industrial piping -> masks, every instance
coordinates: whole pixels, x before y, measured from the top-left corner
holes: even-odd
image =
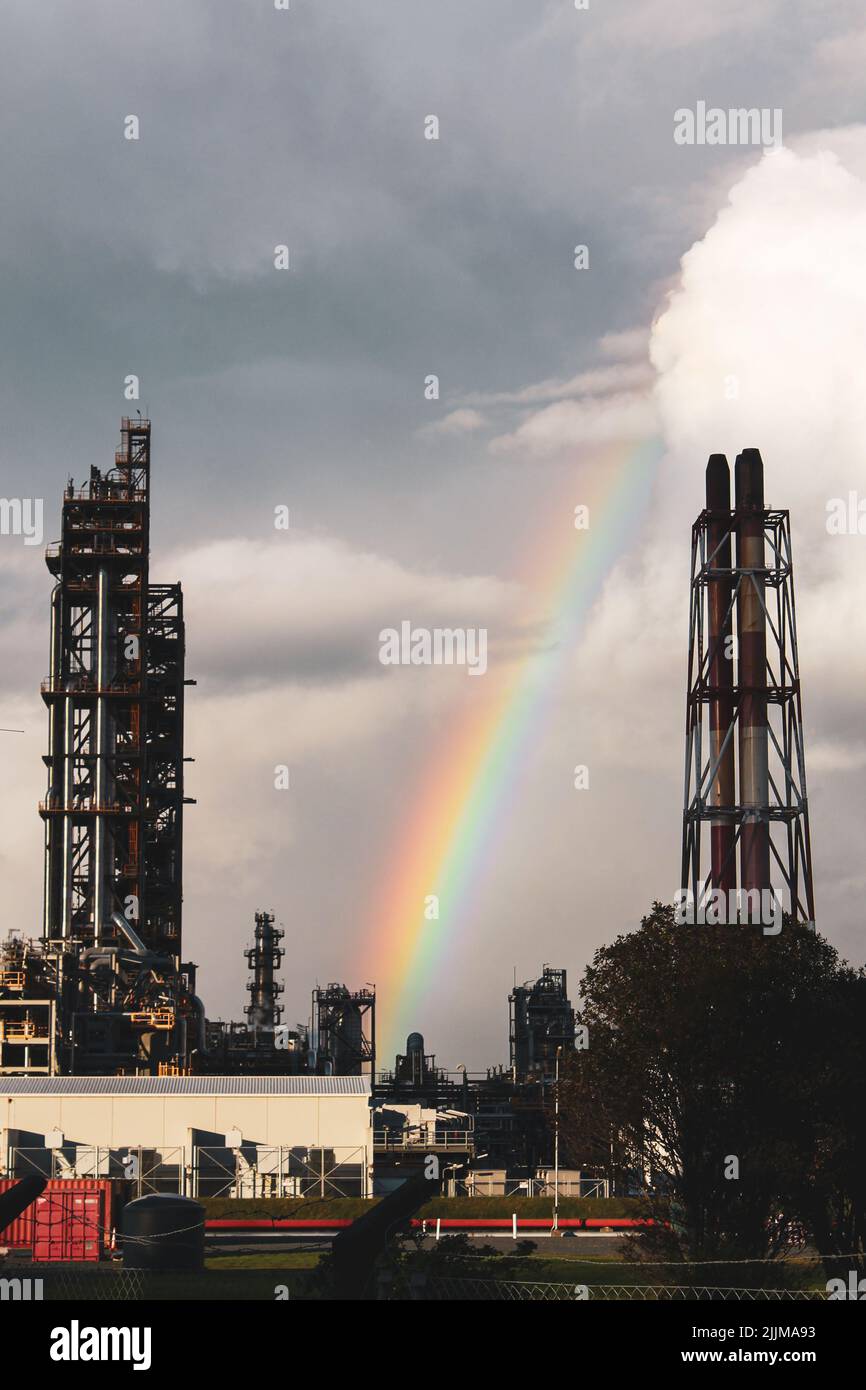
[[[736,888],[735,828],[733,818],[735,799],[735,758],[732,726],[734,717],[732,630],[733,587],[731,529],[730,469],[725,454],[712,454],[706,468],[706,507],[710,516],[708,528],[708,564],[711,574],[707,584],[708,597],[709,684],[711,692],[709,707],[710,765],[717,769],[710,791],[711,804],[726,812],[711,822],[711,886],[727,893]]]
[[[736,458],[735,473],[738,566],[742,576],[738,594],[739,724],[740,803],[746,812],[742,825],[740,842],[741,884],[745,891],[770,888],[770,844],[767,811],[769,800],[768,748],[767,651],[765,595],[764,491],[762,458],[758,449],[746,449]]]

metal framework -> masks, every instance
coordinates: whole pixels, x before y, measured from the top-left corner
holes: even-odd
[[[184,710],[185,630],[181,584],[148,587],[146,666],[147,722],[145,743],[146,809],[144,828],[144,859],[147,912],[145,938],[156,950],[179,951],[181,946],[184,777]]]
[[[25,939],[20,931],[13,929],[5,942],[0,942],[0,1075],[22,1072],[52,1074],[56,1068],[58,1032],[57,1008],[58,998],[57,959],[43,954],[36,943]]]
[[[105,472],[91,466],[89,484],[78,490],[70,480],[63,497],[61,543],[46,550],[46,566],[57,581],[51,600],[51,670],[41,689],[50,716],[46,795],[39,808],[45,825],[43,950],[57,956],[61,1021],[60,1068],[90,1071],[183,1062],[195,1040],[188,1025],[203,1033],[203,1014],[194,994],[194,968],[180,965],[182,919],[183,728],[185,644],[181,585],[151,585],[149,576],[151,431],[149,420],[124,418],[113,468]]]
[[[63,1146],[58,1148],[9,1146],[4,1164],[0,1154],[0,1173],[4,1167],[6,1176],[20,1178],[37,1173],[51,1180],[111,1179],[128,1183],[137,1197],[160,1192],[179,1192],[183,1190],[185,1171],[185,1150],[180,1145],[156,1149],[133,1145],[98,1146],[64,1140]]]
[[[284,988],[283,983],[275,979],[275,971],[279,969],[285,951],[279,944],[285,935],[283,929],[275,927],[275,914],[266,912],[256,912],[255,917],[255,944],[244,953],[254,977],[246,985],[252,997],[245,1011],[251,1030],[263,1029],[271,1033],[278,1024],[284,1008],[277,1001]]]
[[[351,993],[345,985],[333,983],[324,988],[315,989],[312,996],[314,1045],[317,1056],[317,1070],[323,1074],[375,1077],[375,992],[365,989]]]
[[[509,996],[509,1021],[510,1065],[513,1081],[520,1081],[554,1075],[557,1049],[572,1050],[575,1042],[575,1016],[568,995],[566,970],[545,966],[541,977],[534,982],[516,986]]]
[[[789,512],[763,506],[763,469],[757,450],[747,450],[737,460],[737,504],[731,510],[727,461],[716,454],[708,467],[708,504],[693,524],[682,863],[682,885],[699,904],[713,889],[736,890],[738,861],[741,890],[772,888],[771,879],[779,873],[793,921],[814,926],[814,906]]]
[[[249,1143],[236,1150],[221,1146],[194,1146],[191,1174],[191,1195],[199,1197],[248,1198],[311,1197],[366,1197],[369,1193],[369,1177],[370,1155],[365,1147],[354,1146],[322,1147],[263,1145]]]
[[[148,916],[145,846],[149,812],[147,761],[150,422],[122,421],[123,444],[108,475],[92,467],[89,486],[76,492],[71,482],[64,495],[61,543],[47,550],[46,564],[58,583],[52,597],[51,670],[41,689],[49,714],[48,791],[39,809],[46,825],[46,881],[44,935],[47,940],[86,940],[96,945],[119,938],[114,914],[126,915],[132,902],[142,936],[153,937]],[[168,924],[175,941],[179,935],[179,922]]]

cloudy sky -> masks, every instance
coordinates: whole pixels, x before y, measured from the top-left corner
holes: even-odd
[[[385,1050],[416,1026],[445,1066],[507,1062],[507,991],[551,962],[577,977],[596,946],[634,924],[655,897],[671,898],[679,876],[690,520],[699,512],[707,453],[761,447],[771,503],[792,508],[818,924],[850,959],[862,962],[866,537],[827,535],[826,501],[866,490],[866,107],[866,17],[859,2],[592,0],[587,11],[566,0],[292,0],[287,12],[267,0],[7,0],[2,11],[0,181],[0,496],[45,499],[46,540],[57,539],[62,485],[113,458],[128,373],[141,378],[141,409],[153,418],[153,579],[185,583],[189,649],[188,755],[185,938],[211,1016],[238,1017],[245,1001],[243,956],[256,908],[272,908],[287,930],[286,1015],[305,1020],[315,982],[379,983]],[[27,732],[1,736],[0,907],[4,924],[39,933],[44,715],[37,687],[47,668],[49,580],[39,548],[0,536],[0,724]],[[403,622],[489,630],[489,671],[384,666],[378,661],[380,629]],[[782,112],[783,147],[677,144],[674,112],[698,105]],[[502,735],[509,688],[538,688],[496,787],[495,806],[471,826],[461,812],[481,799],[467,727]],[[598,582],[581,584],[574,506],[606,497],[654,439],[661,461],[643,466],[635,502],[606,524]],[[544,558],[569,559],[587,610],[564,611]],[[407,876],[407,825],[417,897],[399,924],[394,904]],[[455,839],[478,830],[460,876],[446,872]],[[290,790],[274,789],[275,765],[289,765]],[[440,920],[424,921],[426,896],[440,896]],[[463,799],[436,800],[463,772]],[[575,764],[590,768],[589,790],[574,790]],[[290,507],[290,531],[274,530],[276,506]],[[275,269],[275,246],[289,246],[290,269]],[[393,989],[407,975],[411,1018]],[[138,117],[139,139],[123,138],[128,116]],[[575,269],[575,246],[587,246],[588,268]]]

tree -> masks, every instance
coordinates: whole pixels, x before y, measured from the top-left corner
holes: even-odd
[[[579,1021],[588,1028],[588,1048],[567,1060],[561,1092],[562,1133],[571,1161],[605,1167],[621,1189],[646,1189],[649,1212],[665,1223],[651,1243],[689,1259],[765,1260],[801,1242],[808,1227],[823,1254],[864,1249],[866,1198],[863,1157],[866,1036],[866,979],[842,963],[826,939],[787,920],[778,936],[764,936],[756,926],[676,926],[672,909],[657,902],[637,930],[598,950],[582,981]]]
[[[832,1010],[813,1046],[822,1060],[802,1077],[793,1079],[798,1093],[791,1099],[801,1112],[813,1116],[812,1160],[802,1171],[794,1199],[818,1250],[823,1254],[827,1277],[843,1276],[855,1268],[860,1276],[866,1274],[866,978],[862,972],[841,971],[832,1002]]]

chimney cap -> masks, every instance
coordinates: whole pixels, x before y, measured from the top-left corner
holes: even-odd
[[[706,469],[706,505],[708,510],[715,511],[730,511],[730,470],[725,454],[713,453],[709,457]]]
[[[757,448],[749,448],[742,451],[737,457],[735,465],[735,496],[737,509],[756,510],[764,510],[764,500],[763,464],[760,452]]]

